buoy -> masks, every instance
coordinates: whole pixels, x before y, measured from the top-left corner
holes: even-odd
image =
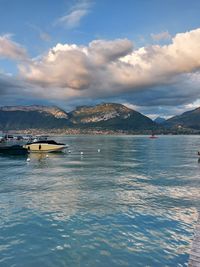
[[[27,162],[30,162],[30,158],[27,158]]]
[[[71,153],[71,150],[68,150],[68,153]]]
[[[47,153],[46,158],[48,158],[49,157]]]
[[[81,155],[83,155],[83,152],[80,152]]]
[[[100,151],[102,150],[98,149],[98,153],[100,153]]]

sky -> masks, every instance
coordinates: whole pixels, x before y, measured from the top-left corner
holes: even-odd
[[[123,104],[153,118],[160,116],[166,118],[200,106],[200,20],[199,16],[200,4],[199,0],[104,0],[59,0],[55,1],[47,0],[0,0],[0,106],[9,105],[28,105],[32,104],[45,105],[56,105],[68,111],[80,105],[92,105],[104,102],[115,102]]]

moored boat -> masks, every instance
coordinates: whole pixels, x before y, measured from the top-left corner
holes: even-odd
[[[62,143],[58,143],[53,140],[46,140],[42,141],[30,142],[23,146],[25,148],[30,152],[56,152],[64,150],[66,147],[67,149],[67,145]]]
[[[28,150],[22,146],[18,145],[15,145],[11,146],[0,146],[0,155],[26,155],[28,154]]]

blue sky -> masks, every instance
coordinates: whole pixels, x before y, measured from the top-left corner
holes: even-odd
[[[27,104],[55,104],[69,110],[76,105],[92,104],[104,101],[113,101],[122,103],[130,106],[153,117],[158,115],[165,116],[170,116],[198,106],[200,94],[198,86],[200,61],[194,51],[198,51],[200,38],[199,27],[199,19],[200,1],[170,0],[116,0],[59,0],[55,1],[45,0],[40,1],[22,0],[0,0],[0,92],[1,96],[0,105]],[[169,68],[169,63],[173,65],[172,72]]]

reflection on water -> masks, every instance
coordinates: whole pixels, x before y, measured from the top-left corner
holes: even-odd
[[[199,137],[163,137],[153,140],[140,136],[115,137],[109,136],[72,136],[68,137],[57,137],[59,141],[70,144],[71,153],[29,154],[30,162],[26,162],[26,157],[22,158],[14,157],[0,157],[0,164],[1,175],[0,184],[0,266],[116,266],[187,266],[189,246],[197,216],[196,207],[200,205],[199,196],[200,179],[196,153],[199,142]]]

